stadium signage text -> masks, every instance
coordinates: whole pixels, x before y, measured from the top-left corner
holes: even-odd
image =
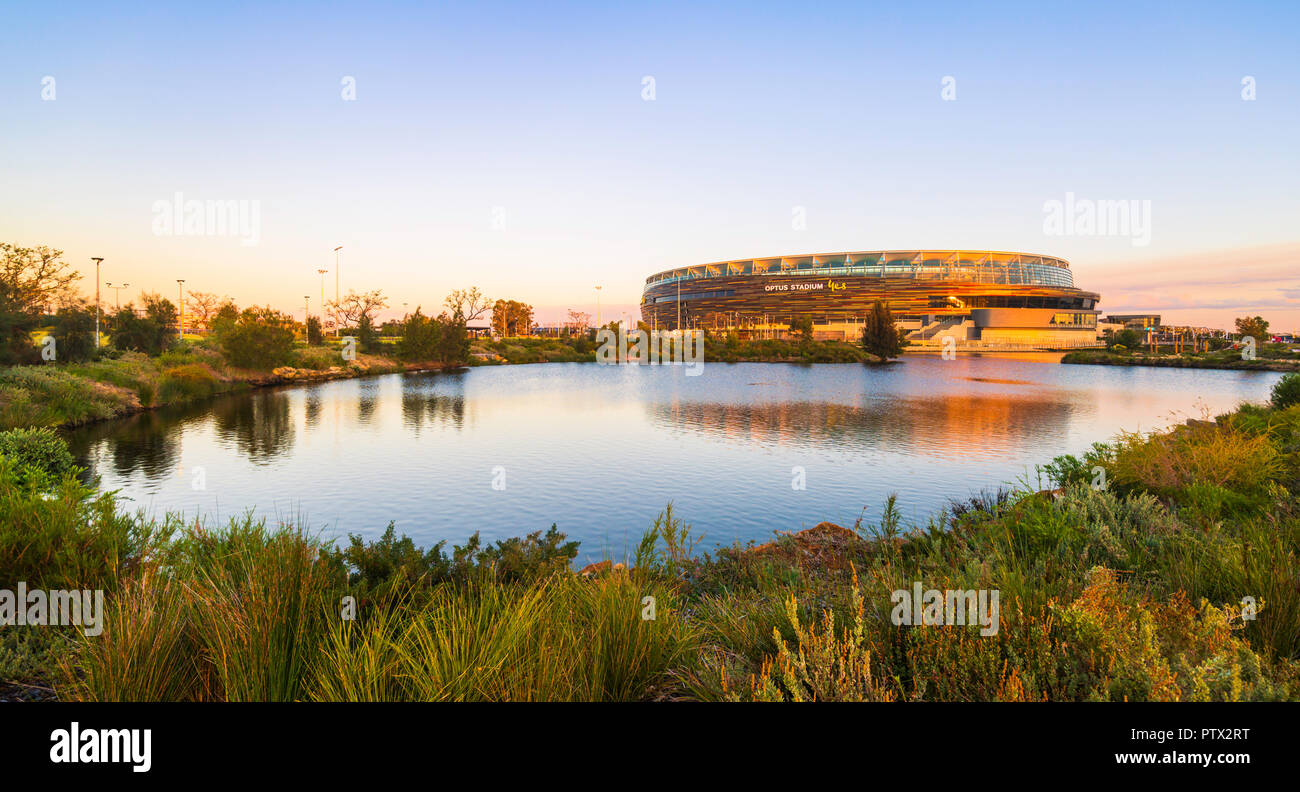
[[[783,283],[775,284],[769,284],[765,286],[765,292],[771,292],[802,291],[812,291],[826,289],[826,284],[822,282],[812,282],[810,283],[803,283],[787,284]]]

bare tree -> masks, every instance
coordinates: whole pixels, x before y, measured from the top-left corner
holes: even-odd
[[[198,319],[198,323],[205,328],[209,328],[209,322],[221,305],[230,299],[226,297],[219,296],[213,293],[191,291],[186,293],[188,297],[187,306]]]
[[[351,291],[338,302],[331,301],[327,303],[327,307],[332,313],[336,320],[345,326],[354,326],[359,325],[363,317],[368,317],[373,321],[375,313],[380,309],[388,307],[388,302],[379,289],[369,292],[358,293]]]
[[[587,313],[568,309],[569,325],[573,332],[577,334],[584,334],[590,326],[591,315]]]
[[[62,260],[63,252],[44,246],[25,248],[6,243],[0,243],[0,288],[19,305],[29,309],[46,309],[50,306],[68,304],[74,299],[72,284],[81,277],[80,273],[73,269],[71,264]]]
[[[465,290],[457,289],[452,291],[444,300],[444,304],[454,316],[458,310],[467,322],[477,319],[492,306],[492,302],[482,294],[476,286]]]

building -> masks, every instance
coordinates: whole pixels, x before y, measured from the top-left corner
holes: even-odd
[[[1139,330],[1155,330],[1161,328],[1161,315],[1135,314],[1116,315],[1112,314],[1105,317],[1102,321],[1107,324],[1112,324]]]
[[[955,250],[914,250],[848,252],[726,261],[678,268],[647,277],[641,304],[643,322],[657,329],[702,327],[718,331],[733,330],[746,337],[782,337],[793,319],[812,318],[815,339],[856,340],[863,320],[876,301],[886,302],[914,345],[940,345],[949,337],[965,348],[1060,348],[1097,346],[1098,294],[1075,288],[1068,261],[1050,256],[1014,252]]]

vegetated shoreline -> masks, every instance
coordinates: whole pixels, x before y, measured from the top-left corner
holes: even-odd
[[[265,388],[404,373],[464,369],[466,364],[433,362],[404,362],[385,357],[361,354],[342,365],[317,369],[282,365],[267,372],[229,367],[209,350],[191,350],[187,354],[198,359],[167,368],[158,359],[136,354],[123,356],[137,369],[128,374],[125,366],[115,371],[115,360],[107,360],[64,366],[56,364],[14,366],[0,373],[0,429],[44,426],[52,429],[65,430],[128,417],[166,407],[199,403],[223,396]],[[60,394],[67,403],[54,420],[29,419],[42,413],[24,411],[12,404],[20,398],[28,402],[50,397],[37,388],[38,380],[51,375],[61,378]],[[178,383],[165,391],[157,386],[170,376]],[[20,393],[23,385],[31,385],[27,393]]]
[[[1300,361],[1281,360],[1257,358],[1253,360],[1244,360],[1237,356],[1227,359],[1217,357],[1171,355],[1154,357],[1139,353],[1123,354],[1099,350],[1069,352],[1062,357],[1061,364],[1187,368],[1214,370],[1249,370],[1287,372],[1300,371]]]
[[[1042,468],[1055,490],[986,493],[952,505],[924,525],[904,527],[890,499],[877,523],[846,528],[827,523],[762,544],[695,554],[697,539],[669,505],[622,564],[609,559],[572,571],[579,546],[553,528],[487,545],[475,536],[448,554],[442,543],[423,550],[390,527],[380,539],[323,542],[291,524],[269,528],[247,516],[213,527],[169,517],[162,523],[119,513],[112,493],[97,493],[68,472],[73,460],[58,438],[0,433],[0,587],[106,590],[104,633],[90,639],[72,627],[0,628],[0,699],[47,700],[926,700],[1300,700],[1300,417],[1300,374],[1274,388],[1272,406],[1244,405],[1235,412],[1146,435],[1124,435],[1081,456],[1061,456]],[[900,621],[898,595],[919,587],[935,592],[999,592],[1000,616],[976,623]],[[341,615],[339,604],[354,603],[355,620]]]

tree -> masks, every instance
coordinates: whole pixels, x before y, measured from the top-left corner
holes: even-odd
[[[789,325],[789,330],[793,333],[799,334],[800,340],[804,343],[810,343],[813,339],[813,320],[809,317],[800,317],[792,320]]]
[[[72,284],[81,276],[62,258],[62,252],[46,247],[26,248],[0,242],[0,364],[9,365],[36,362],[41,358],[30,334],[43,324],[43,316],[52,305],[68,303],[72,298]]]
[[[369,314],[362,313],[357,324],[357,338],[359,347],[361,351],[372,354],[378,352],[382,349],[382,345],[379,341],[379,335]]]
[[[117,349],[139,351],[151,356],[156,356],[177,344],[178,318],[176,308],[171,302],[155,293],[145,293],[140,296],[146,307],[140,315],[131,303],[119,310],[112,320],[111,340]]]
[[[906,343],[905,331],[898,327],[888,306],[880,301],[876,301],[863,327],[861,345],[867,352],[886,360],[900,356]]]
[[[534,315],[533,306],[512,300],[497,300],[493,306],[492,317],[492,327],[495,334],[502,336],[521,336],[530,334]]]
[[[229,298],[219,296],[213,293],[189,291],[187,295],[187,305],[190,309],[193,316],[197,318],[197,323],[207,329],[211,329],[209,322],[221,305],[229,302]]]
[[[409,315],[403,323],[403,331],[401,339],[397,345],[398,358],[408,361],[432,361],[438,355],[442,332],[442,327],[437,321],[422,314],[421,307],[417,306],[415,312]]]
[[[359,293],[350,290],[344,298],[336,302],[327,302],[327,307],[341,326],[360,327],[363,318],[369,318],[373,326],[374,314],[380,309],[388,307],[388,302],[380,289],[369,292]]]
[[[73,298],[72,284],[82,276],[73,269],[71,264],[62,260],[63,252],[44,246],[25,248],[6,243],[0,243],[0,289],[19,306],[34,313],[45,313],[52,305],[65,303]]]
[[[57,360],[63,362],[76,362],[88,360],[94,356],[96,349],[95,329],[96,325],[94,309],[82,304],[70,304],[63,307],[57,312],[52,333],[56,342],[55,351]]]
[[[315,316],[311,316],[307,321],[306,326],[306,339],[308,344],[312,346],[318,346],[324,344],[324,338],[319,318]]]
[[[1140,346],[1142,342],[1142,337],[1137,330],[1130,328],[1125,328],[1113,334],[1111,337],[1109,346],[1113,348],[1117,346],[1121,346],[1129,350],[1134,349]]]
[[[439,342],[439,359],[445,363],[463,364],[468,362],[470,354],[470,342],[465,319],[458,311],[449,316],[445,313],[439,316],[438,320],[442,327],[441,338]]]
[[[585,336],[590,325],[591,317],[590,313],[581,312],[573,310],[568,310],[569,323],[568,324],[570,330],[574,335]]]
[[[294,342],[293,318],[266,306],[245,309],[233,323],[219,325],[218,341],[226,358],[232,365],[242,368],[264,370],[288,363]]]
[[[1270,337],[1268,333],[1269,322],[1258,316],[1250,317],[1237,318],[1235,322],[1237,333],[1243,337],[1249,336],[1254,338],[1256,342],[1261,344],[1269,340]]]
[[[444,299],[444,304],[453,316],[458,314],[468,321],[478,319],[493,303],[480,292],[476,286],[465,290],[455,289]]]

